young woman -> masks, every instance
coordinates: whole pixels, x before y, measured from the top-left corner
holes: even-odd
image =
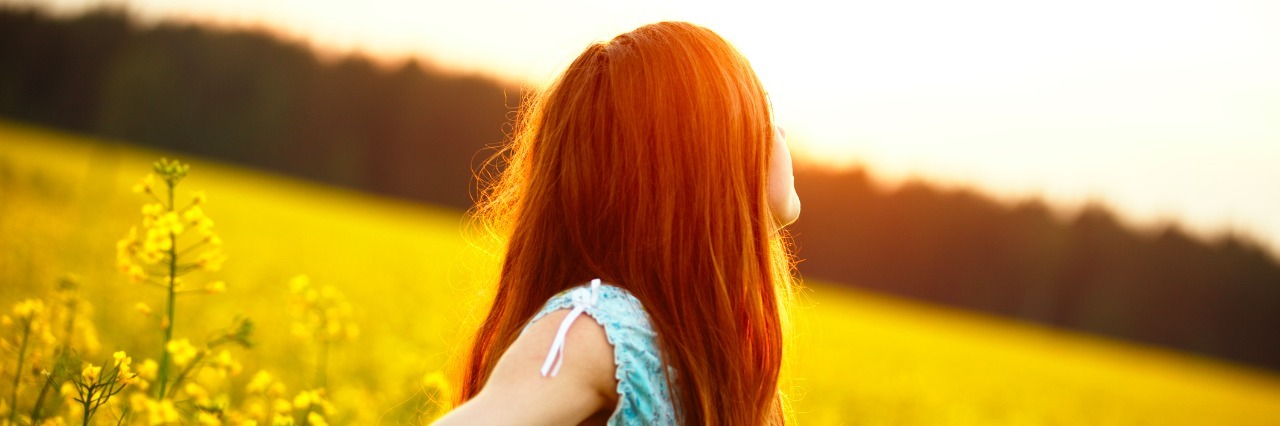
[[[688,23],[666,22],[644,26],[587,48],[545,92],[527,102],[504,158],[506,166],[477,211],[507,243],[494,302],[473,343],[460,388],[461,405],[437,424],[690,424],[751,425],[784,423],[784,412],[778,384],[783,355],[785,311],[792,291],[791,262],[780,227],[796,219],[800,205],[792,183],[791,158],[781,132],[772,122],[770,101],[746,59],[716,33]]]

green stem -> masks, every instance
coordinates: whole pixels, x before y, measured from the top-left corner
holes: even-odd
[[[58,349],[56,358],[60,361],[70,350],[74,329],[77,300],[75,296],[69,296],[66,303],[67,317],[67,323],[65,329],[65,336],[62,343]],[[42,416],[42,407],[45,399],[50,389],[54,388],[53,375],[49,375],[43,385],[32,410],[31,419],[31,424],[38,424]],[[55,375],[57,370],[55,366]]]
[[[164,200],[162,199],[151,190],[149,188],[146,192],[158,201],[163,205],[164,204]],[[171,206],[172,204],[172,198],[170,198],[170,203],[165,207],[170,207],[170,210],[172,210]]]
[[[176,393],[179,386],[196,366],[201,362],[206,354],[206,351],[200,351],[191,361],[187,367],[177,375],[174,381],[171,393]]]
[[[67,323],[65,329],[65,337],[62,345],[59,349],[59,356],[65,354],[70,348],[74,330],[76,310],[77,305],[75,296],[69,296],[66,304],[67,316]]]
[[[113,396],[124,386],[116,387],[117,380],[119,375],[119,367],[117,366],[111,370],[108,376],[104,379],[100,376],[98,385],[101,389],[93,400],[92,412],[90,413],[90,417],[94,414]],[[109,364],[104,363],[104,367]]]
[[[77,384],[77,390],[80,397],[77,401],[81,402],[82,408],[82,421],[84,426],[88,426],[89,420],[92,416],[92,404],[93,398],[97,385],[92,383],[83,383],[84,391],[80,390],[81,385]]]
[[[182,252],[176,253],[180,256],[187,254],[192,251],[199,248],[204,246],[207,244],[207,240],[201,240],[201,241],[194,243],[181,251]]]
[[[301,422],[302,426],[310,426],[309,419],[309,414],[313,411],[314,405],[314,401],[308,404],[307,410],[303,413]]]
[[[15,374],[13,386],[13,392],[11,396],[9,417],[7,423],[15,424],[15,417],[18,410],[17,403],[17,399],[22,373],[23,365],[25,361],[25,350],[27,346],[31,329],[32,318],[28,318],[25,323],[24,331],[20,348],[17,367]]]
[[[45,383],[42,387],[33,407],[31,417],[31,425],[40,424],[39,422],[42,416],[41,409],[48,392],[52,387],[52,378],[45,380]]]
[[[157,398],[165,398],[170,360],[170,355],[167,348],[172,336],[172,331],[174,327],[177,266],[177,236],[171,232],[170,237],[168,286],[167,313],[162,346],[162,352],[158,375],[159,384]],[[173,212],[174,184],[168,183],[169,211]]]

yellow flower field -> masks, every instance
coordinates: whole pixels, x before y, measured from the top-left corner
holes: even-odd
[[[466,236],[466,223],[459,212],[377,197],[178,155],[191,168],[174,195],[181,200],[199,200],[199,212],[176,216],[216,233],[220,244],[194,266],[182,285],[194,291],[176,295],[176,313],[167,353],[176,365],[197,365],[171,401],[147,398],[141,382],[154,381],[163,343],[164,289],[120,270],[157,259],[144,248],[122,264],[118,244],[136,226],[139,247],[146,243],[143,206],[155,201],[132,189],[164,153],[0,122],[0,305],[7,320],[0,328],[0,423],[26,424],[40,391],[41,371],[53,362],[52,350],[20,350],[22,320],[42,311],[50,323],[27,340],[48,349],[65,340],[90,365],[75,367],[80,379],[104,381],[116,370],[136,378],[93,417],[93,424],[111,424],[127,408],[135,425],[192,422],[243,424],[283,413],[302,424],[413,424],[434,411],[432,400],[448,395],[447,370],[476,316],[493,261]],[[810,283],[797,310],[797,345],[790,383],[799,424],[1181,424],[1280,425],[1280,375],[1168,351],[921,304],[839,287]],[[237,337],[238,317],[252,321],[251,346],[206,344]],[[65,423],[81,424],[82,413],[63,403],[57,412]],[[67,312],[82,320],[63,330]],[[84,300],[73,309],[58,310],[68,300]],[[152,205],[146,215],[158,219],[164,214]],[[14,374],[23,374],[16,395]]]

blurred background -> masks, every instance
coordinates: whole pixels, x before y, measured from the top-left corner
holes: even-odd
[[[262,304],[265,319],[292,273],[304,273],[347,292],[369,343],[334,360],[332,377],[349,377],[348,394],[333,390],[340,423],[404,420],[431,410],[418,376],[445,369],[476,310],[464,307],[489,267],[470,257],[463,215],[477,191],[474,173],[502,141],[522,97],[544,86],[588,44],[658,20],[687,20],[715,30],[742,50],[762,77],[794,152],[803,214],[792,230],[806,287],[794,377],[800,423],[836,424],[1188,423],[1275,424],[1280,421],[1280,30],[1280,5],[1262,1],[904,2],[852,3],[526,2],[215,2],[50,0],[0,2],[0,223],[5,231],[2,303],[39,296],[68,271],[82,276],[105,342],[145,349],[154,342],[127,337],[143,320],[122,320],[125,280],[112,270],[112,243],[126,232],[140,202],[126,190],[161,154],[193,161],[192,185],[210,192],[210,216],[224,216],[231,289],[223,301],[188,308],[205,317]],[[288,344],[265,342],[245,365],[275,365],[289,356]],[[387,360],[382,369],[362,365],[367,357]]]

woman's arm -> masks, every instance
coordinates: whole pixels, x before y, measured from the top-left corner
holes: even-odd
[[[592,319],[582,315],[575,319],[566,336],[563,364],[556,376],[542,377],[540,370],[562,321],[569,311],[565,309],[552,312],[535,322],[503,354],[481,391],[473,398],[437,421],[434,425],[556,425],[577,424],[601,411],[611,411],[617,401],[614,356],[603,327]]]

